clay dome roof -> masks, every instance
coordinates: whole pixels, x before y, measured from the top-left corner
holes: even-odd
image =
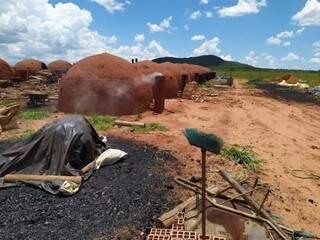
[[[180,82],[180,77],[178,73],[178,69],[170,64],[159,64],[152,61],[141,61],[141,62],[134,64],[133,64],[142,74],[147,75],[155,73],[161,73],[165,78],[165,91],[164,89],[165,98],[176,98],[177,94],[180,89],[179,80]]]
[[[10,66],[7,62],[0,58],[0,78],[1,80],[5,80],[9,79],[14,76],[12,68]]]
[[[103,53],[85,58],[81,60],[71,67],[61,82],[59,101],[58,106],[59,110],[66,112],[83,113],[93,113],[119,115],[137,113],[148,109],[149,105],[153,98],[151,83],[146,82],[142,80],[142,74],[131,64],[125,60],[116,56],[107,53]]]
[[[72,64],[66,61],[62,60],[58,60],[54,61],[48,64],[48,68],[49,70],[54,72],[57,71],[67,72],[72,66]]]
[[[38,60],[32,59],[25,59],[27,60],[23,60],[17,63],[16,64],[14,67],[16,71],[39,71],[47,68],[46,64]]]

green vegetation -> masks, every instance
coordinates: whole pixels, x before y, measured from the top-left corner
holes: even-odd
[[[131,127],[131,131],[137,133],[146,133],[154,131],[166,131],[166,127],[160,124],[156,123],[149,123],[151,124],[146,124],[146,126],[145,127],[137,126],[133,126]]]
[[[21,133],[17,135],[12,138],[13,140],[18,141],[23,140],[29,137],[35,133],[36,131],[33,129],[27,129],[25,130]]]
[[[102,131],[107,130],[113,127],[114,125],[114,123],[117,118],[113,116],[108,115],[102,116],[104,115],[93,115],[87,118],[90,123],[96,130],[100,130]]]
[[[17,103],[16,102],[16,101],[6,98],[2,99],[0,101],[0,108],[3,108],[11,106]]]
[[[305,83],[312,87],[320,85],[320,72],[318,71],[291,70],[279,69],[272,69],[256,68],[251,66],[238,63],[231,62],[227,62],[220,65],[214,66],[210,68],[216,72],[218,76],[231,76],[235,78],[248,80],[247,81],[248,86],[258,82],[270,82],[286,74],[291,74],[297,77],[301,80],[301,83]]]
[[[48,111],[24,111],[20,113],[20,117],[25,120],[39,120],[47,118],[51,115],[50,114]]]
[[[223,156],[238,163],[243,165],[250,170],[254,170],[255,171],[259,169],[261,164],[261,161],[257,158],[255,153],[249,148],[251,147],[245,147],[237,145],[234,145],[230,147],[223,150],[222,153]]]

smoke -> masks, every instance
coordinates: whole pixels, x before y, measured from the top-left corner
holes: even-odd
[[[61,104],[65,104],[69,106],[65,108],[70,108],[73,112],[82,113],[89,113],[100,112],[101,109],[107,109],[111,112],[119,112],[119,109],[126,107],[122,104],[125,102],[130,102],[133,109],[136,104],[134,101],[135,91],[148,91],[147,88],[150,88],[150,92],[152,92],[152,87],[155,83],[156,77],[164,75],[162,73],[156,72],[146,75],[141,75],[128,80],[114,79],[111,80],[103,79],[94,74],[83,71],[80,70],[73,78],[73,84],[69,85],[63,90],[64,94],[64,103],[60,101],[60,108],[64,109]],[[140,103],[138,104],[147,105],[147,103],[138,102]],[[145,92],[146,96],[151,93]],[[108,106],[103,107],[104,104],[108,104]],[[143,100],[144,97],[137,98]],[[143,86],[143,89],[139,88]]]
[[[159,76],[163,76],[163,74],[159,72],[155,72],[147,75],[142,75],[142,77],[136,77],[135,80],[136,85],[145,84],[149,84],[153,86],[155,82],[155,78]]]

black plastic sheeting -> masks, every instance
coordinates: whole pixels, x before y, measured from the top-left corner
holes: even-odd
[[[102,142],[99,136],[87,120],[82,116],[78,115],[74,115],[51,123],[46,125],[33,135],[24,140],[16,142],[5,141],[0,143],[0,178],[10,173],[21,174],[49,175],[76,176],[80,175],[80,170],[107,149],[105,143]],[[29,183],[43,189],[48,192],[55,194],[59,193],[59,188],[62,183],[60,180],[52,183],[30,182]],[[5,187],[9,185],[0,182],[0,187]]]

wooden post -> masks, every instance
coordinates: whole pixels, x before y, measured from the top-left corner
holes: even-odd
[[[158,114],[161,114],[163,111],[165,107],[164,86],[165,88],[165,77],[163,76],[156,76],[155,79],[152,89],[153,90],[154,102],[154,112]]]
[[[205,149],[201,149],[202,157],[202,190],[201,195],[202,195],[201,199],[202,211],[202,239],[205,239],[206,235],[206,151]]]

